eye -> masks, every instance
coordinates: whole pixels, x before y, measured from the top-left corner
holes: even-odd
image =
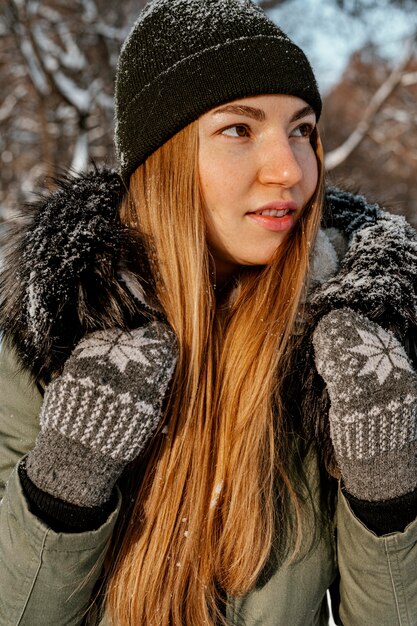
[[[297,127],[292,131],[291,136],[293,136],[303,138],[310,138],[314,130],[315,127],[316,126],[310,123],[303,123]]]
[[[221,134],[224,135],[231,137],[248,137],[249,135],[249,128],[245,125],[234,125],[226,128],[221,131]]]

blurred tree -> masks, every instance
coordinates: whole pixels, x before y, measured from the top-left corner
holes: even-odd
[[[417,61],[415,48],[410,46],[401,62],[393,68],[379,58],[371,47],[358,52],[353,57],[339,83],[327,96],[321,127],[325,150],[327,154],[326,162],[332,181],[355,189],[359,189],[367,195],[390,206],[398,212],[404,214],[417,228]]]
[[[84,170],[90,159],[101,161],[111,160],[112,151],[113,89],[114,72],[120,47],[138,10],[145,2],[130,0],[114,5],[105,0],[77,0],[70,4],[62,0],[6,0],[1,6],[0,55],[0,91],[6,95],[0,107],[0,157],[2,162],[1,175],[0,206],[7,207],[23,200],[27,191],[36,187],[36,181],[70,167],[76,171]]]

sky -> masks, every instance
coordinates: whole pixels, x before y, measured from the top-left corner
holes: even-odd
[[[406,42],[417,28],[417,1],[411,11],[393,6],[388,0],[362,0],[362,5],[369,5],[360,18],[349,16],[340,9],[334,0],[290,0],[281,6],[271,11],[270,16],[306,53],[316,74],[321,91],[325,94],[338,82],[353,52],[361,48],[368,42],[373,43],[382,57],[391,60],[399,59],[406,52]]]

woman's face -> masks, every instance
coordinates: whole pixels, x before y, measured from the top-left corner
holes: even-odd
[[[217,107],[199,118],[199,176],[206,209],[208,243],[215,262],[218,282],[226,280],[239,265],[264,265],[269,263],[274,253],[299,216],[301,211],[314,192],[318,181],[318,168],[310,137],[316,123],[315,113],[301,98],[284,95],[264,95],[239,99]]]

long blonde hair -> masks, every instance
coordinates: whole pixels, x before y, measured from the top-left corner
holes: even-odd
[[[166,433],[154,438],[150,456],[129,521],[124,528],[121,542],[114,554],[106,592],[106,609],[112,623],[118,626],[138,625],[175,626],[225,623],[220,608],[225,595],[242,595],[252,588],[272,548],[278,520],[285,518],[281,505],[287,497],[296,518],[295,547],[301,530],[301,519],[295,490],[285,461],[289,444],[280,409],[280,382],[288,364],[287,349],[308,273],[309,255],[320,222],[323,186],[321,147],[317,133],[313,142],[319,166],[319,185],[292,231],[268,266],[243,270],[227,306],[217,307],[210,273],[212,269],[207,243],[203,201],[198,182],[198,125],[194,122],[168,141],[132,174],[129,193],[121,209],[122,220],[145,233],[159,301],[178,339],[179,359],[166,408]],[[276,494],[277,476],[280,493]]]

